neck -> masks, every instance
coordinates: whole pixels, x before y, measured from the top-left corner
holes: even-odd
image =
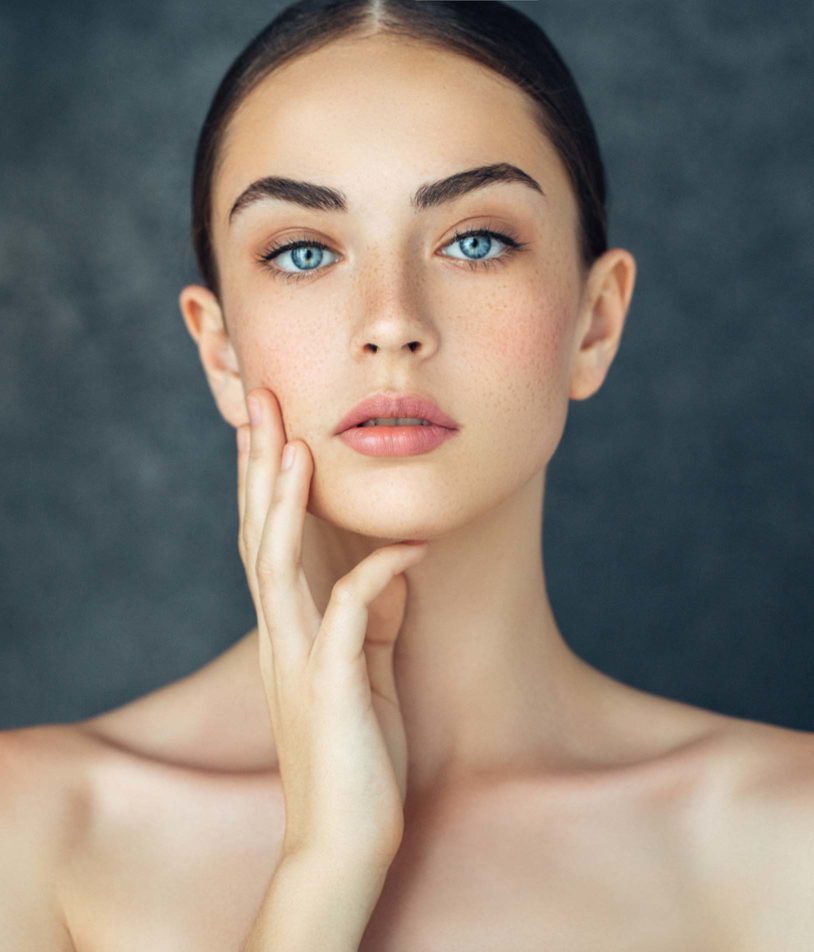
[[[566,646],[554,618],[546,589],[541,545],[544,473],[540,473],[481,518],[430,542],[426,556],[408,571],[408,600],[394,655],[395,677],[410,750],[408,784],[414,792],[478,775],[507,775],[544,770],[560,770],[579,759],[594,744],[596,704],[606,678],[579,658]],[[388,541],[355,535],[307,513],[302,548],[303,567],[319,611],[325,612],[333,584],[376,547]]]

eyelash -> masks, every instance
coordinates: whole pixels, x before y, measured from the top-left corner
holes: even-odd
[[[456,233],[444,247],[474,235],[485,235],[496,238],[507,246],[499,257],[479,261],[471,259],[452,259],[452,260],[465,262],[472,271],[505,264],[512,255],[526,247],[526,243],[521,242],[512,234],[481,228]],[[303,272],[287,272],[270,265],[271,260],[285,252],[303,247],[316,247],[330,251],[327,245],[319,241],[302,239],[279,245],[272,245],[256,258],[276,277],[281,277],[285,280],[298,280],[308,277],[325,268],[318,268]]]

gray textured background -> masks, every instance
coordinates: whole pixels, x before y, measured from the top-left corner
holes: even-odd
[[[814,16],[811,2],[748,2],[552,0],[517,4],[546,28],[576,75],[596,124],[610,179],[611,241],[630,248],[639,262],[639,281],[618,357],[601,391],[589,401],[573,404],[563,440],[550,468],[544,537],[551,601],[567,639],[580,655],[628,684],[740,716],[814,731],[812,502],[814,321],[814,125],[812,113]],[[189,183],[195,137],[217,83],[237,52],[279,10],[279,4],[245,0],[236,7],[214,0],[59,2],[6,3],[0,12],[0,210],[0,414],[2,511],[0,529],[0,727],[79,719],[130,699],[198,668],[248,630],[255,621],[237,550],[233,431],[220,420],[176,304],[177,292],[195,273],[187,236]]]

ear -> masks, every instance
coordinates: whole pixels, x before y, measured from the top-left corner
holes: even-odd
[[[594,262],[587,277],[578,319],[575,346],[579,348],[575,353],[572,365],[570,397],[576,400],[583,400],[593,395],[601,386],[618,349],[635,281],[636,263],[632,255],[623,248],[615,248],[607,251]]]
[[[227,331],[220,304],[216,296],[203,285],[190,285],[183,288],[179,296],[179,304],[187,329],[198,347],[199,355],[208,383],[220,412],[224,419],[235,427],[248,422],[245,395],[238,360]]]

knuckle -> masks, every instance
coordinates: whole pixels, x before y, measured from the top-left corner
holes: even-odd
[[[244,548],[248,551],[252,551],[257,545],[257,532],[253,525],[249,521],[245,521],[240,531],[243,541]]]
[[[262,439],[259,439],[257,435],[250,433],[249,458],[252,459],[257,459],[262,458],[265,454],[264,448],[262,444]]]
[[[282,580],[286,573],[286,566],[284,557],[277,547],[266,545],[261,545],[258,551],[255,561],[255,569],[259,578],[269,581],[276,579]]]
[[[333,585],[331,595],[331,600],[341,604],[345,604],[352,599],[353,595],[352,583],[347,577],[343,577]]]
[[[279,507],[286,497],[284,484],[280,478],[276,479],[272,488],[270,507],[272,510]]]
[[[258,555],[255,561],[255,571],[258,578],[266,581],[270,581],[277,576],[277,571],[274,558],[267,550],[261,550]]]
[[[238,537],[238,548],[240,555],[245,567],[248,568],[250,564],[250,553],[252,550],[249,540],[245,532],[241,532]]]

